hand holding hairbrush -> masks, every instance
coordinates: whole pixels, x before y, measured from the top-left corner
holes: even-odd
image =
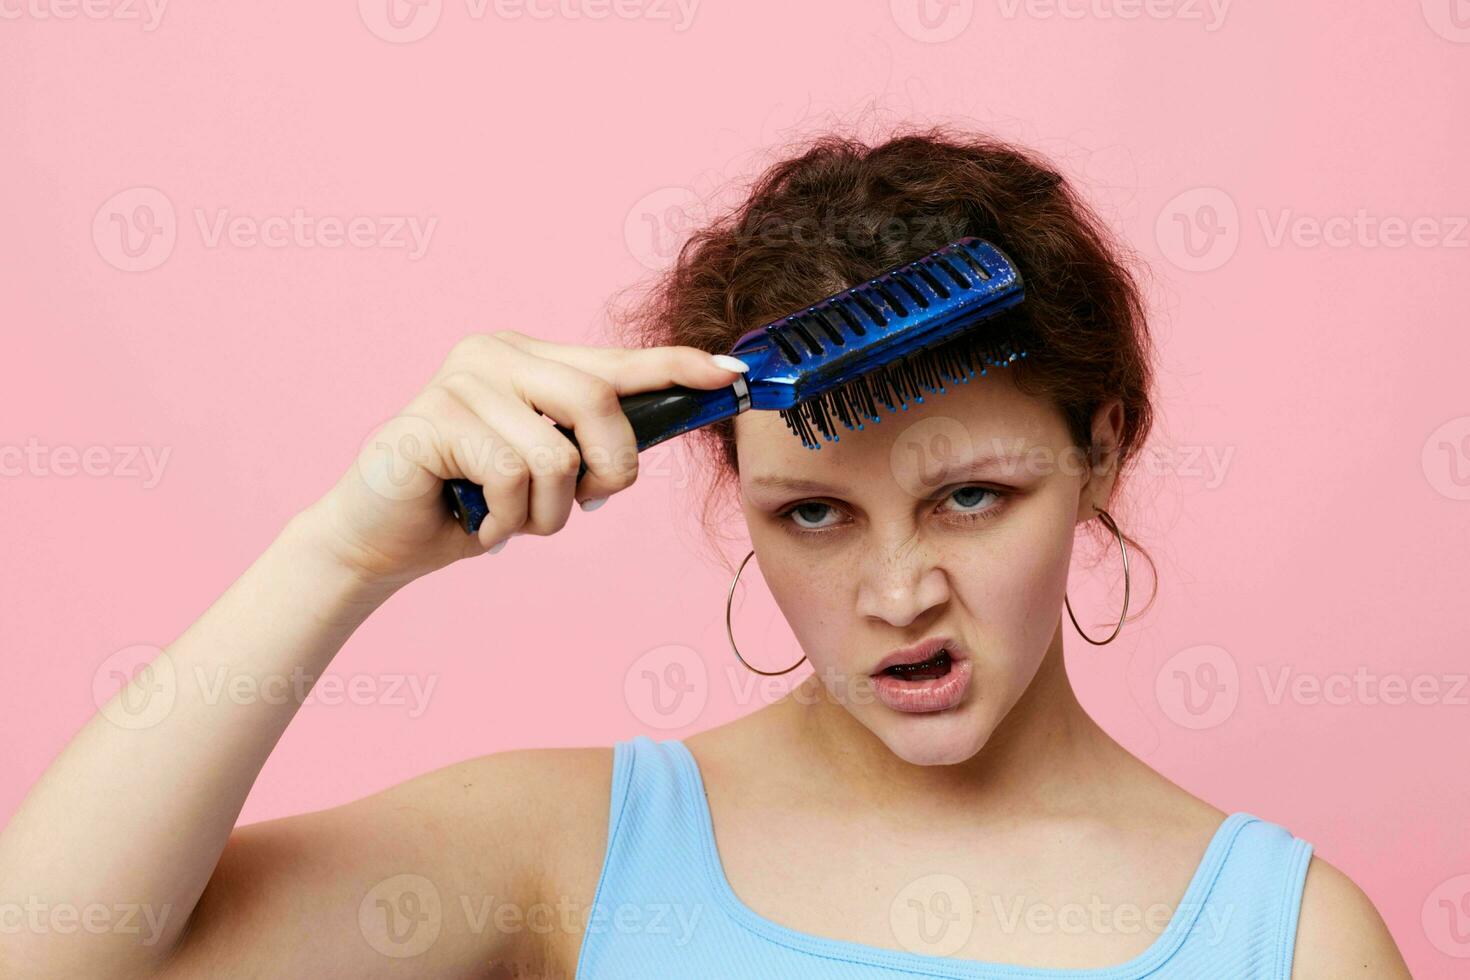
[[[638,452],[673,437],[753,409],[777,410],[804,446],[814,449],[839,438],[837,423],[850,430],[881,421],[880,406],[891,413],[944,390],[945,383],[961,383],[1026,355],[1009,329],[990,319],[1024,300],[1021,274],[995,244],[968,237],[744,334],[728,353],[750,367],[728,387],[702,389],[674,386],[620,397],[619,405],[633,427]],[[450,479],[443,484],[446,502],[465,533],[474,534],[489,513],[482,488],[470,480]],[[576,446],[573,432],[559,423],[556,428]],[[586,473],[585,459],[578,468],[577,481]]]

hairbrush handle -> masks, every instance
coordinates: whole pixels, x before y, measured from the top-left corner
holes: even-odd
[[[716,389],[697,389],[680,386],[622,396],[619,400],[622,411],[632,425],[638,453],[672,437],[734,415],[749,404],[744,379],[740,378],[731,385]],[[467,534],[475,534],[489,513],[482,487],[468,479],[451,479],[444,482],[443,494],[453,515]],[[554,427],[574,445],[578,445],[572,430],[556,423]],[[587,471],[585,459],[579,463],[576,479],[578,484]]]

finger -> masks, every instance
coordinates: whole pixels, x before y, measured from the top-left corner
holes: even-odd
[[[579,458],[576,450],[568,440],[527,404],[477,375],[461,372],[446,377],[443,383],[471,412],[493,424],[496,432],[514,450],[515,462],[529,472],[529,496],[524,490],[521,505],[525,520],[513,529],[523,533],[547,535],[555,533],[565,526],[574,496]]]
[[[605,497],[634,483],[638,469],[636,437],[611,384],[601,377],[580,370],[560,360],[540,357],[495,339],[487,345],[469,344],[456,360],[458,370],[447,372],[442,379],[465,377],[475,379],[456,382],[467,393],[489,388],[502,393],[508,402],[519,400],[521,411],[539,412],[572,431],[587,472],[576,495],[582,500]],[[555,445],[571,445],[544,419],[539,419],[543,445],[548,438]]]
[[[571,431],[588,472],[578,489],[581,500],[606,497],[630,486],[638,476],[638,444],[632,426],[619,403],[619,392],[602,376],[586,372],[562,360],[543,357],[506,340],[506,332],[495,334],[471,334],[458,343],[435,377],[437,384],[456,375],[472,375],[494,389],[511,389],[522,401]],[[583,348],[604,358],[617,356],[616,348]],[[560,350],[564,345],[536,343],[539,351]]]
[[[430,420],[435,432],[434,443],[418,462],[441,480],[467,479],[481,486],[488,512],[477,533],[478,540],[487,547],[507,537],[525,522],[531,470],[511,443],[448,389],[437,385],[425,391],[407,410]]]
[[[564,363],[601,378],[611,384],[619,395],[655,390],[672,385],[711,389],[731,384],[743,371],[734,369],[742,362],[727,355],[715,355],[691,346],[675,345],[637,348],[584,346],[554,343],[511,331],[503,331],[499,336],[505,343],[535,356]]]
[[[487,514],[475,534],[486,548],[506,539],[525,524],[528,516],[528,500],[531,483],[531,470],[512,442],[493,426],[487,426],[491,434],[490,441],[485,445],[486,462],[479,470],[481,476],[477,479],[486,503]],[[459,410],[485,424],[480,415],[461,402]]]
[[[623,411],[619,394],[608,381],[558,361],[527,356],[524,365],[516,372],[512,384],[522,399],[557,423],[571,430],[587,472],[576,494],[580,500],[603,498],[633,485],[639,472],[638,446],[631,422]]]

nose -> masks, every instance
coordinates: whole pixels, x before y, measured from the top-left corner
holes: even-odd
[[[860,559],[858,597],[858,611],[861,616],[880,620],[897,628],[906,628],[930,610],[948,601],[950,590],[947,575],[934,559],[929,546],[909,529],[894,529],[882,537],[876,537],[866,545]]]

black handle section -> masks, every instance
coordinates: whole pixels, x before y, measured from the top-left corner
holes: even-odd
[[[621,409],[631,423],[639,452],[671,437],[736,414],[738,410],[738,400],[733,386],[712,390],[672,386],[664,389],[622,396],[619,400]],[[444,483],[444,496],[454,516],[466,533],[475,534],[489,513],[482,488],[470,480],[454,479]],[[575,447],[577,443],[573,431],[557,423],[556,427]],[[584,459],[579,465],[576,480],[578,484],[588,469]]]

